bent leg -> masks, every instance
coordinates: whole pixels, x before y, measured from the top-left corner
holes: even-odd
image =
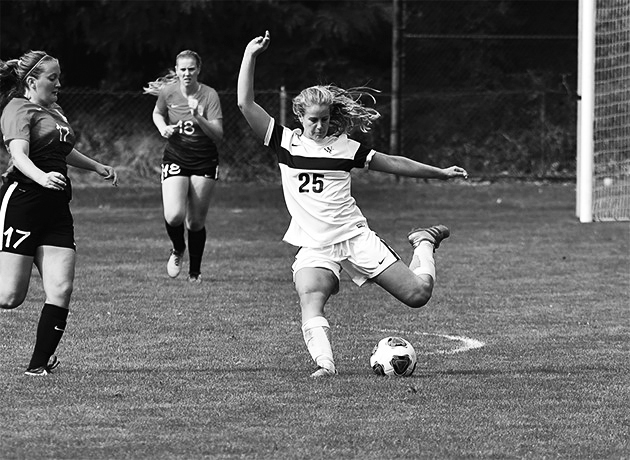
[[[184,233],[184,221],[186,217],[186,213],[187,199],[190,181],[188,177],[184,176],[173,176],[163,180],[162,185],[163,210],[167,234],[172,244],[172,247],[176,254],[171,254],[167,267],[170,277],[177,277],[181,268],[181,258],[186,247]]]
[[[416,274],[400,260],[398,260],[380,274],[373,278],[372,280],[396,298],[410,307],[415,308],[419,308],[425,305],[430,299],[432,294],[434,283],[433,277],[427,274]]]
[[[34,257],[16,254],[0,251],[0,308],[7,309],[12,309],[17,307],[22,304],[26,297],[30,281]]]

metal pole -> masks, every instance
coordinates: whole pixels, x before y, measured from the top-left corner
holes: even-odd
[[[401,36],[402,8],[402,0],[392,0],[393,7],[392,48],[392,63],[391,104],[390,150],[390,153],[394,155],[400,155],[401,151],[400,144],[400,129],[399,125],[400,113],[400,94],[401,72],[401,47],[402,43]]]

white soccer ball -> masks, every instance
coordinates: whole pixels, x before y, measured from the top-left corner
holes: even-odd
[[[373,350],[370,359],[370,364],[375,374],[380,375],[408,377],[414,372],[417,362],[417,357],[414,349],[410,342],[400,337],[386,337],[379,341]]]

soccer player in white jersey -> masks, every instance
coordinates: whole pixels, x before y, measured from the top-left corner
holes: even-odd
[[[276,154],[281,172],[283,191],[291,222],[283,240],[300,248],[292,265],[294,283],[300,300],[303,336],[309,352],[318,367],[310,377],[332,376],[337,373],[333,356],[329,323],[324,315],[324,307],[330,296],[338,293],[341,270],[345,270],[359,287],[367,281],[376,283],[408,306],[415,308],[423,307],[430,299],[435,280],[434,251],[449,234],[449,229],[442,225],[414,229],[407,235],[415,253],[409,267],[369,228],[367,222],[350,193],[350,169],[359,167],[408,177],[446,179],[467,177],[467,171],[455,165],[444,169],[420,163],[407,158],[378,152],[348,138],[347,133],[356,128],[366,131],[381,114],[358,103],[357,94],[332,86],[316,86],[304,89],[293,101],[293,110],[302,125],[302,130],[291,130],[278,124],[254,99],[254,74],[256,58],[269,46],[271,35],[267,32],[249,42],[245,50],[238,79],[237,97],[239,107],[257,137]]]

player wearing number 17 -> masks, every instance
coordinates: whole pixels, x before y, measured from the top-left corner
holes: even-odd
[[[65,329],[75,272],[75,246],[73,220],[69,205],[72,194],[67,165],[93,171],[117,185],[117,175],[113,168],[86,157],[74,148],[75,135],[61,108],[57,103],[61,71],[58,60],[42,51],[30,51],[18,59],[0,62],[0,128],[4,143],[10,154],[10,160],[0,192],[0,308],[11,309],[18,307],[25,299],[28,290],[33,263],[40,272],[46,298],[38,325],[34,350],[26,374],[36,376],[47,375],[59,364],[54,354]]]
[[[360,103],[361,91],[345,90],[332,86],[315,86],[304,89],[293,101],[293,111],[302,126],[301,130],[291,130],[278,124],[254,99],[254,74],[256,58],[269,47],[270,35],[267,31],[265,36],[253,39],[246,47],[239,74],[237,91],[238,105],[257,137],[276,154],[279,164],[285,201],[292,220],[283,240],[300,248],[292,265],[294,283],[300,300],[303,335],[308,351],[318,367],[311,377],[333,376],[337,373],[332,350],[329,324],[324,315],[324,307],[330,296],[338,292],[341,269],[345,270],[358,286],[368,281],[376,283],[411,308],[423,307],[430,300],[435,280],[435,264],[433,252],[450,232],[444,225],[413,229],[407,236],[414,250],[410,266],[405,265],[396,253],[371,230],[351,194],[351,169],[357,167],[410,177],[444,179],[467,178],[466,170],[455,165],[444,169],[420,163],[407,158],[380,153],[349,138],[348,134],[355,128],[367,131],[380,114]]]

